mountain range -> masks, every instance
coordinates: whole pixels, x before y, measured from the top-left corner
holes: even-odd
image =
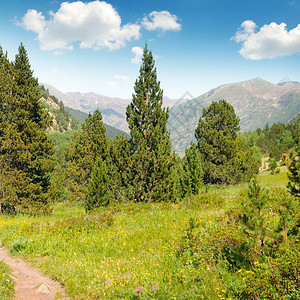
[[[52,127],[48,128],[48,132],[51,133],[59,132],[63,133],[70,130],[74,130],[76,127],[76,123],[82,123],[88,116],[88,114],[79,110],[78,110],[64,106],[63,102],[59,101],[55,96],[51,95],[41,87],[41,91],[42,95],[41,102],[44,107],[48,110],[52,118]],[[130,138],[128,134],[114,127],[104,123],[106,129],[106,133],[109,139],[113,139],[117,135],[123,135],[128,138]]]
[[[196,98],[190,100],[184,99],[175,100],[164,97],[164,105],[169,107],[170,116],[168,122],[168,129],[170,130],[173,147],[176,152],[182,155],[185,149],[194,138],[194,132],[202,113],[202,109],[210,105],[211,101],[216,101],[224,99],[234,107],[236,113],[240,118],[240,126],[242,132],[262,128],[267,124],[272,125],[273,123],[280,122],[284,123],[290,120],[300,112],[300,83],[284,78],[277,85],[259,78],[249,80],[235,83],[221,85]],[[43,83],[44,87],[48,89],[50,93],[60,100],[64,102],[65,106],[88,113],[93,111],[98,108],[102,113],[104,122],[125,132],[129,132],[126,120],[126,108],[131,100],[127,99],[113,98],[93,93],[63,93],[51,86]]]
[[[202,109],[208,107],[214,101],[224,99],[234,107],[236,113],[240,119],[240,127],[242,132],[264,127],[268,124],[271,125],[277,122],[285,123],[297,115],[300,111],[300,83],[291,81],[287,79],[277,84],[271,83],[260,78],[256,78],[251,80],[235,83],[222,85],[200,96],[185,103],[177,105],[170,110],[170,115],[168,123],[168,128],[171,133],[171,138],[174,150],[179,154],[183,154],[184,150],[194,138],[194,132],[202,113]]]
[[[91,92],[87,93],[71,92],[64,93],[60,91],[54,87],[46,83],[41,83],[46,89],[48,89],[49,93],[57,98],[65,104],[66,110],[72,109],[79,110],[86,113],[90,113],[96,110],[97,108],[101,111],[104,123],[108,124],[112,126],[125,132],[129,133],[129,129],[126,120],[126,108],[131,101],[131,99],[126,99],[114,98],[98,94]],[[176,103],[176,100],[164,97],[163,102],[164,106],[171,107]]]

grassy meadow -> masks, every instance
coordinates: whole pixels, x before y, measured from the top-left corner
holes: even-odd
[[[0,215],[0,239],[13,255],[23,257],[46,274],[56,279],[65,286],[67,294],[73,299],[296,299],[300,296],[298,288],[300,283],[299,235],[295,234],[285,242],[272,243],[272,247],[261,249],[253,236],[246,235],[236,219],[249,184],[243,184],[235,186],[210,187],[201,194],[178,203],[153,203],[119,204],[100,209],[88,215],[82,206],[72,203],[63,203],[55,204],[51,216],[32,217],[23,215],[12,216]],[[276,192],[285,197],[283,191],[287,183],[286,168],[282,167],[280,173],[271,176],[268,171],[261,174],[258,179],[261,185],[271,190],[282,188]],[[0,289],[0,299],[9,299],[11,291],[5,294],[4,290],[9,290],[5,265],[0,264]],[[276,227],[279,217],[275,210],[268,207],[267,219],[269,231]],[[274,241],[275,237],[270,235],[269,240]]]

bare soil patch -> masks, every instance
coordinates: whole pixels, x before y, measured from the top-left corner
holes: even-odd
[[[47,300],[62,299],[66,299],[64,290],[62,286],[56,281],[43,275],[41,272],[34,268],[22,259],[13,257],[9,255],[7,250],[3,246],[0,250],[0,259],[12,269],[12,276],[15,283],[15,300]]]

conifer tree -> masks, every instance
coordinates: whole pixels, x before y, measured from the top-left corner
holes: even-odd
[[[66,178],[68,189],[70,193],[70,199],[84,201],[86,193],[86,189],[89,179],[97,158],[106,159],[108,152],[108,139],[106,135],[106,130],[102,120],[102,116],[100,111],[96,110],[93,115],[91,113],[81,126],[81,130],[74,137],[65,151]]]
[[[166,127],[169,115],[168,110],[162,107],[163,101],[163,92],[160,87],[160,83],[157,79],[157,74],[152,53],[148,50],[146,45],[144,50],[142,62],[140,69],[140,74],[135,83],[133,96],[131,104],[127,108],[127,121],[129,125],[131,137],[130,141],[132,161],[132,175],[131,186],[132,196],[135,201],[155,201],[170,200],[173,196],[172,182],[170,178],[171,168],[174,163],[174,158],[171,153],[171,143],[169,133]]]
[[[288,188],[291,194],[299,198],[300,198],[300,147],[298,144],[295,154],[291,155],[291,163],[288,168],[289,171],[288,176],[289,179]]]
[[[6,177],[6,182],[10,187],[12,192],[15,196],[11,198],[16,201],[9,201],[5,200],[6,205],[10,210],[36,213],[47,208],[48,198],[48,191],[50,187],[49,174],[53,169],[54,165],[53,161],[51,157],[54,152],[53,144],[47,137],[45,130],[49,125],[51,121],[47,113],[43,108],[40,102],[41,97],[37,80],[33,76],[28,57],[25,47],[21,44],[17,55],[13,64],[10,64],[5,56],[1,55],[1,75],[0,92],[2,105],[0,114],[1,122],[0,137],[1,141],[0,152],[0,160],[2,163],[2,172]]]
[[[200,153],[195,144],[195,143],[192,142],[190,147],[185,150],[185,155],[182,161],[182,165],[183,165],[185,182],[184,187],[186,195],[187,194],[198,194],[198,193],[200,189],[203,184],[203,173],[201,161],[201,157]]]
[[[117,202],[121,202],[128,199],[129,195],[132,165],[132,162],[130,154],[130,144],[128,140],[122,135],[116,135],[110,144],[110,148],[109,155],[107,160],[107,164],[110,170],[110,188],[113,199]]]
[[[110,200],[109,194],[110,180],[108,173],[108,169],[106,165],[105,160],[104,162],[100,156],[96,161],[95,165],[92,171],[87,188],[87,198],[85,204],[86,211],[89,211],[97,207],[101,206],[105,206],[109,204]]]
[[[250,149],[243,141],[237,138],[237,133],[240,129],[239,124],[239,118],[235,115],[234,108],[224,100],[220,100],[219,102],[213,102],[208,108],[204,109],[195,132],[195,136],[197,141],[197,147],[201,154],[204,176],[203,178],[205,183],[218,184],[226,184],[235,183],[250,177],[254,173],[259,169],[251,165],[255,164],[254,158],[250,161],[246,160],[246,156],[252,156]]]

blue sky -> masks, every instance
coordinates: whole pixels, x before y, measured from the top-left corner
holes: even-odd
[[[113,97],[130,98],[133,91],[134,82],[138,75],[139,65],[139,55],[146,42],[155,56],[158,75],[165,96],[172,98],[179,98],[187,92],[196,97],[212,88],[222,84],[246,80],[258,77],[276,83],[284,77],[288,77],[292,80],[300,81],[300,0],[163,0],[158,1],[130,0],[97,1],[19,0],[0,0],[0,44],[12,60],[21,41],[26,46],[35,77],[41,82],[49,83],[64,92],[73,91],[94,92]]]

